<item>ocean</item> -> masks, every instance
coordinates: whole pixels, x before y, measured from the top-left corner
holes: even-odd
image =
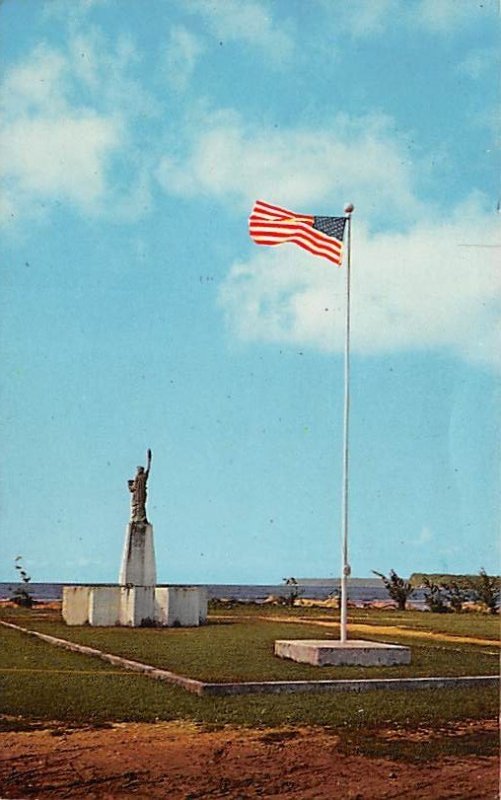
[[[283,584],[275,585],[217,584],[205,584],[209,599],[225,599],[243,602],[262,602],[270,596],[289,596],[291,589],[298,589],[300,597],[315,599],[324,599],[340,588],[334,581],[328,585],[316,584],[302,585],[291,587]],[[348,586],[348,597],[349,601],[359,604],[369,603],[376,600],[382,601],[389,600],[389,596],[384,586],[370,579],[366,582],[362,579],[354,579]],[[27,587],[35,600],[60,600],[62,596],[62,589],[64,585],[85,585],[87,584],[39,583],[32,582]],[[21,585],[15,582],[1,582],[0,587],[0,600],[9,598],[13,589]],[[420,589],[409,600],[414,606],[423,606],[423,593]]]

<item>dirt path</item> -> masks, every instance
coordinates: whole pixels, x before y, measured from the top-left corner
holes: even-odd
[[[387,635],[393,635],[398,634],[413,638],[419,638],[438,641],[444,641],[496,647],[501,647],[501,642],[492,639],[488,639],[466,636],[462,636],[444,633],[412,629],[400,626],[384,626],[360,623],[349,623],[348,629],[349,633],[361,633],[365,634],[376,633]],[[330,628],[339,630],[340,622],[298,617],[286,617],[278,616],[261,616],[260,619],[278,622],[298,623]]]
[[[363,756],[343,748],[337,735],[321,729],[302,728],[269,730],[225,729],[221,731],[202,731],[191,725],[177,723],[137,724],[115,724],[104,729],[81,728],[73,730],[59,726],[26,732],[0,733],[0,797],[5,798],[39,799],[80,798],[107,800],[134,798],[180,800],[269,798],[275,800],[393,800],[418,797],[423,800],[494,800],[497,796],[497,759],[493,757],[440,757],[419,763],[408,763],[389,758]],[[438,736],[478,735],[496,727],[494,722],[471,722],[440,731]],[[425,746],[437,733],[421,729],[413,734]],[[410,734],[383,730],[370,735],[395,739]]]

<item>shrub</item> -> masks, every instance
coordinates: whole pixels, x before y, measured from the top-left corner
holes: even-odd
[[[22,564],[22,556],[17,556],[15,560],[15,568],[18,573],[23,585],[19,586],[12,590],[11,599],[16,605],[26,608],[32,608],[34,601],[28,586],[31,580],[31,578],[25,570]]]
[[[447,599],[444,591],[444,587],[435,583],[425,576],[423,579],[423,585],[425,588],[424,601],[429,610],[436,613],[446,613],[450,610],[446,601]]]
[[[461,586],[460,587],[456,581],[441,583],[440,588],[444,592],[447,603],[450,609],[455,612],[460,613],[463,609],[463,604],[471,597],[471,592]]]
[[[298,586],[298,581],[294,577],[282,578],[285,585],[290,587],[288,595],[284,598],[285,604],[292,607],[295,603],[296,599],[302,594],[302,590]]]
[[[499,606],[501,590],[500,581],[499,577],[490,576],[486,573],[485,569],[481,567],[478,577],[471,581],[471,586],[476,598],[486,606],[490,614],[496,614]]]
[[[392,600],[396,602],[399,610],[405,610],[408,598],[411,596],[414,590],[410,583],[402,578],[392,569],[388,576],[373,570],[372,571],[374,574],[380,577]]]

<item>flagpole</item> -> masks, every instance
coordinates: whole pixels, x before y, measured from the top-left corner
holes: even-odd
[[[354,209],[354,205],[350,204],[345,207],[347,234],[346,286],[345,325],[344,370],[344,398],[343,433],[343,465],[342,488],[342,555],[340,641],[347,642],[347,583],[351,570],[348,560],[348,515],[349,507],[348,503],[349,497],[349,430],[350,408],[350,335],[351,313],[351,215]]]

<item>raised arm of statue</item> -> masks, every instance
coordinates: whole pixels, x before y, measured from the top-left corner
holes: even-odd
[[[152,453],[151,449],[147,449],[147,462],[146,473],[146,477],[148,477],[150,470],[152,457]]]

